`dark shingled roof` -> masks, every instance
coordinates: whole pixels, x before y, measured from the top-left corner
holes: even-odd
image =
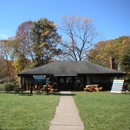
[[[101,66],[97,65],[87,61],[55,61],[57,62],[52,62],[42,66],[34,68],[18,74],[20,77],[20,75],[24,75],[41,74],[114,74],[123,75],[124,73],[120,71],[115,70]]]

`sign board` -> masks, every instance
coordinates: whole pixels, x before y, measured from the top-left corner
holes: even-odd
[[[112,88],[111,91],[113,93],[121,93],[123,87],[124,81],[125,80],[119,80],[115,79],[113,82]]]
[[[46,76],[47,75],[33,75],[34,79],[39,82],[44,80]]]
[[[54,74],[54,76],[77,76],[77,74]]]
[[[46,85],[49,85],[50,81],[50,78],[46,78]]]

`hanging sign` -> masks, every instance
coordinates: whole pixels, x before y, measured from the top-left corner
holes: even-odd
[[[47,75],[33,75],[34,79],[39,82],[44,80],[46,76]]]
[[[123,86],[124,82],[124,80],[119,80],[115,79],[113,82],[112,88],[111,91],[113,93],[121,93],[122,91]]]

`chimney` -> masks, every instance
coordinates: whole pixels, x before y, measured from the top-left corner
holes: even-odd
[[[113,69],[114,69],[114,60],[116,60],[112,57],[110,57],[110,68]]]

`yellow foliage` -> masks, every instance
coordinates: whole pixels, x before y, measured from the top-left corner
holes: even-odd
[[[45,46],[46,42],[42,42],[44,43],[41,43],[39,47],[41,48]]]
[[[41,34],[43,35],[41,36],[46,36],[50,34],[51,30],[47,30]]]

